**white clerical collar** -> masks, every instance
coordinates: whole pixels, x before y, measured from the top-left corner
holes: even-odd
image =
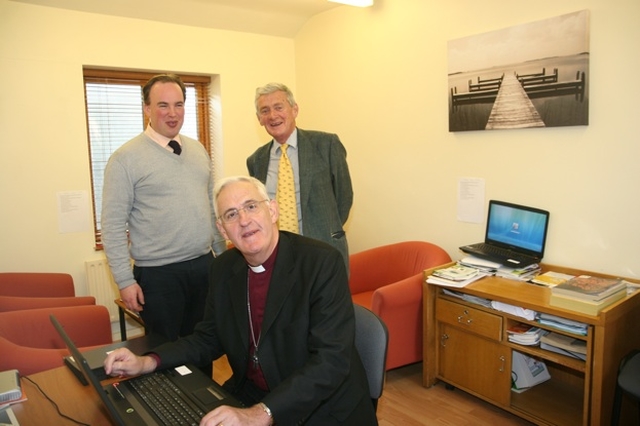
[[[249,266],[254,273],[261,273],[265,271],[266,269],[262,266],[264,265],[253,266],[249,265]]]

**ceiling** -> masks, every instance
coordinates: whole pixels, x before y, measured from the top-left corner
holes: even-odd
[[[294,37],[303,25],[313,16],[342,5],[324,0],[183,0],[179,2],[174,0],[11,0],[17,2],[94,13],[172,23],[192,26],[245,32],[284,37]]]

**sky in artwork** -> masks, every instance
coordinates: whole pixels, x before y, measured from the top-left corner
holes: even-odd
[[[589,10],[581,11],[544,20],[453,40],[448,43],[448,74],[489,68],[544,58],[560,56],[573,55],[589,51]]]

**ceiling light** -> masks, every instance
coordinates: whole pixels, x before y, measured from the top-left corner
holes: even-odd
[[[374,1],[375,0],[327,0],[331,2],[360,7],[368,7],[373,5]]]

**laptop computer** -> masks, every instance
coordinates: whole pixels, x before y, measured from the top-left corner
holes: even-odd
[[[120,426],[177,425],[197,425],[202,417],[208,412],[221,405],[242,406],[242,404],[215,382],[194,366],[186,365],[175,368],[158,371],[118,382],[118,381],[103,386],[86,359],[73,342],[55,316],[50,315],[51,321],[82,371],[86,379],[96,391],[116,424]],[[163,408],[151,408],[162,400],[168,400]],[[173,395],[164,395],[171,391]]]
[[[484,259],[496,262],[509,267],[522,268],[540,262],[544,254],[550,213],[542,209],[494,200],[490,200],[489,204],[486,229],[484,242],[459,247],[464,253]]]

